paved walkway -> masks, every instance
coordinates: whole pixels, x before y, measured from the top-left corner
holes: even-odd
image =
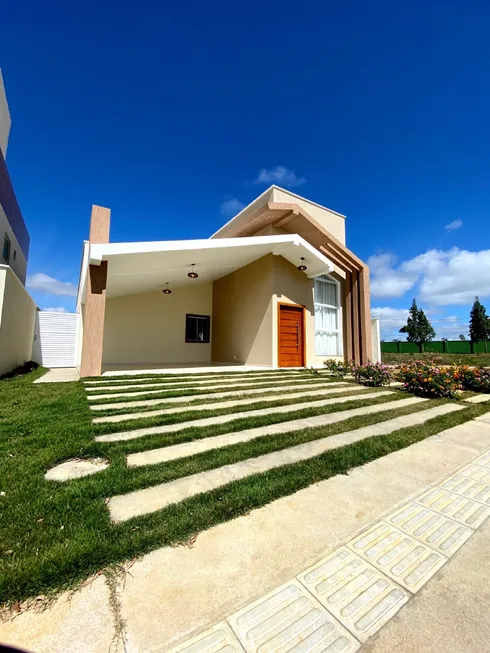
[[[309,390],[305,391],[286,394],[281,394],[256,398],[242,399],[193,405],[186,405],[178,407],[154,410],[150,411],[112,415],[104,417],[93,418],[93,423],[113,423],[136,419],[140,419],[158,416],[182,413],[196,411],[205,411],[250,405],[261,403],[272,403],[283,400],[297,399],[305,397],[330,395],[329,394],[339,394],[351,392],[355,389],[360,392],[369,388],[356,388],[351,385],[345,387],[346,384],[338,383],[332,383],[333,388]]]
[[[368,635],[377,634],[361,646],[365,653],[468,653],[489,651],[490,627],[488,616],[490,577],[490,519],[480,525],[490,504],[490,456],[481,457],[490,451],[490,414],[460,425],[343,475],[333,477],[202,533],[188,546],[160,548],[127,566],[127,573],[112,590],[101,575],[74,594],[66,593],[44,611],[32,609],[12,614],[13,619],[0,625],[0,640],[41,653],[105,653],[161,653],[175,646],[184,650],[197,637],[192,653],[225,649],[253,653],[266,638],[270,651],[294,649],[296,633],[304,651],[319,650],[329,637],[335,651],[356,651]],[[408,520],[394,520],[415,503],[422,512],[418,534]],[[348,567],[356,577],[343,578],[334,574]],[[443,490],[451,491],[451,502],[443,500]],[[373,590],[366,594],[361,591],[368,583]],[[479,511],[476,523],[467,523]],[[433,498],[431,485],[441,498]],[[269,619],[264,623],[264,603]],[[206,640],[202,633],[212,632]],[[278,644],[289,641],[284,649]]]
[[[465,399],[466,402],[479,404],[480,403],[485,403],[490,401],[490,394],[481,394],[479,395],[474,395]]]
[[[208,385],[213,382],[222,385],[238,384],[260,383],[266,381],[272,381],[289,380],[293,377],[291,373],[269,374],[260,373],[262,374],[256,374],[225,376],[218,376],[199,378],[195,380],[189,380],[189,376],[176,379],[170,379],[167,377],[148,379],[136,379],[130,383],[125,378],[125,383],[117,382],[106,385],[106,381],[101,381],[85,382],[87,393],[91,392],[111,390],[147,388],[153,388],[158,387],[163,389],[170,388],[178,388],[188,386]],[[315,376],[306,374],[302,376],[306,380],[316,380]],[[300,378],[296,373],[296,378]]]
[[[147,514],[200,493],[206,492],[236,480],[296,462],[307,460],[326,451],[353,443],[368,437],[385,434],[410,426],[423,423],[428,419],[460,409],[457,405],[447,404],[427,410],[399,417],[371,426],[330,436],[274,452],[185,477],[173,481],[111,498],[108,505],[113,521],[121,521],[143,514]],[[338,412],[272,426],[279,433],[317,426],[340,421]],[[175,446],[132,455],[129,459],[132,465],[142,465],[155,463],[172,455],[178,457]],[[360,409],[354,409],[355,414],[371,413],[390,409],[388,404]],[[412,398],[389,403],[396,404],[400,407],[413,404],[418,399]],[[209,437],[205,441],[191,444],[206,447],[209,443]],[[250,433],[238,432],[244,438],[254,436]],[[273,430],[269,427],[259,427],[260,431],[266,428]]]
[[[236,390],[198,394],[193,394],[155,399],[141,400],[133,400],[126,402],[115,402],[103,404],[96,404],[89,406],[93,411],[152,406],[170,403],[184,403],[228,397],[244,397],[256,395],[264,395],[273,398],[274,393],[279,393],[291,390],[292,391],[304,389],[310,389],[312,392],[318,389],[332,387],[332,385],[346,385],[345,381],[333,383],[328,381],[323,382],[319,381],[315,383],[302,383],[301,381],[286,386],[266,385],[260,388],[245,390]],[[91,396],[89,400],[94,401],[95,397]]]
[[[95,437],[96,441],[110,442],[135,439],[149,435],[171,433],[191,428],[213,426],[237,420],[274,415],[287,415],[288,413],[339,404],[366,399],[375,399],[392,395],[391,391],[368,392],[354,388],[342,389],[337,388],[330,393],[336,393],[351,392],[347,396],[309,400],[297,403],[240,412],[236,412],[195,419],[191,418],[185,421],[176,423],[118,432]],[[280,424],[289,423],[286,416]]]
[[[54,368],[48,370],[43,376],[33,382],[34,383],[48,383],[71,382],[79,380],[79,376],[78,372],[76,368]]]
[[[157,390],[153,389],[149,390],[114,392],[90,395],[88,400],[92,401],[124,397],[128,398],[146,395],[160,394],[166,391],[171,392],[183,392],[194,389],[195,385],[191,384],[190,388],[163,386]],[[264,391],[273,385],[272,387],[282,389],[289,386],[291,382],[291,378],[285,377],[274,381],[270,381],[262,378],[237,384],[239,386],[230,392],[235,395],[242,391],[248,391],[248,386],[255,389]],[[223,389],[231,386],[230,382],[220,382],[217,378],[215,383],[211,385],[209,381],[204,389],[211,391],[218,389]],[[303,387],[315,387],[320,383],[316,377],[301,379]],[[293,387],[301,387],[299,383]],[[103,388],[97,388],[99,392]]]

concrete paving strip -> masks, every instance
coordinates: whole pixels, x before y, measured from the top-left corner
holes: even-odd
[[[465,402],[472,403],[476,404],[483,403],[490,401],[490,394],[481,394],[479,395],[475,395],[464,399]]]
[[[278,467],[306,460],[319,455],[326,451],[350,444],[369,437],[387,434],[400,429],[422,423],[429,419],[462,409],[461,405],[445,404],[441,406],[407,415],[366,427],[323,438],[211,470],[199,473],[170,482],[110,498],[108,505],[112,521],[122,521],[141,515],[150,513],[198,494],[209,491],[234,481]],[[391,403],[401,406],[411,405],[421,401],[414,398]],[[302,428],[318,425],[317,418],[311,418]]]
[[[290,367],[284,368],[265,365],[225,364],[214,364],[206,365],[202,364],[192,365],[182,366],[157,366],[147,365],[142,368],[136,368],[136,366],[125,367],[125,369],[116,369],[104,371],[100,378],[118,378],[132,376],[157,375],[178,376],[194,376],[198,377],[206,374],[210,375],[258,372],[262,373],[282,371],[304,373],[306,367]],[[314,366],[314,369],[325,371],[324,365]]]
[[[45,383],[49,383],[72,382],[79,380],[79,376],[78,372],[76,368],[53,368],[55,369],[50,369],[42,376],[34,381],[33,382],[34,384]]]
[[[127,402],[111,403],[89,406],[93,410],[105,410],[151,406],[170,403],[179,403],[190,402],[228,397],[243,397],[262,394],[268,397],[273,397],[275,392],[300,390],[312,388],[311,382],[307,384],[297,383],[292,385],[282,386],[278,389],[275,385],[253,389],[245,390],[234,390],[215,393],[211,393],[192,395],[184,395],[176,397],[172,397],[144,400],[134,400]],[[328,382],[315,384],[312,389],[322,389],[337,386],[346,386],[347,382]],[[93,400],[94,396],[89,399]]]
[[[95,441],[110,442],[136,439],[148,435],[173,433],[190,428],[197,427],[216,426],[216,425],[247,418],[268,416],[272,414],[284,414],[312,408],[340,404],[370,398],[383,397],[391,395],[390,391],[355,394],[347,396],[323,399],[274,407],[269,407],[251,411],[247,411],[195,419],[177,423],[131,430],[96,436]]]
[[[201,381],[165,382],[159,381],[150,383],[146,383],[123,385],[115,385],[100,387],[86,387],[87,393],[117,390],[133,390],[151,388],[157,388],[173,390],[183,389],[189,387],[203,386],[216,387],[231,387],[231,384],[244,385],[272,382],[291,382],[292,377],[283,375],[278,377],[251,377],[245,379],[231,380],[214,379],[206,381]],[[318,381],[316,377],[306,378],[305,380]]]
[[[135,397],[156,394],[160,394],[165,391],[172,392],[176,392],[192,390],[194,386],[190,387],[183,387],[167,388],[163,387],[156,390],[149,390],[125,392],[118,392],[87,396],[90,401],[123,397]],[[262,389],[269,388],[272,382],[265,380],[251,382],[249,383],[257,389]],[[202,390],[206,390],[223,389],[231,385],[228,383],[218,383],[216,384],[203,387]],[[274,382],[274,387],[281,389],[286,385],[290,383],[291,379],[286,379]],[[303,384],[304,386],[315,387],[322,383],[317,380],[312,378],[308,384]],[[244,384],[245,391],[248,384]],[[243,384],[239,383],[240,389]],[[239,391],[235,389],[235,393]]]
[[[298,378],[298,372],[285,372],[281,373],[254,373],[230,375],[226,376],[216,375],[206,376],[197,378],[188,376],[173,378],[164,376],[160,377],[154,377],[127,379],[116,379],[97,381],[86,381],[85,385],[87,389],[93,391],[99,389],[105,389],[110,387],[110,384],[116,384],[115,387],[120,388],[139,386],[143,383],[165,384],[167,383],[175,385],[182,384],[198,384],[209,383],[213,381],[233,382],[237,380],[258,379]],[[306,378],[317,378],[316,376],[304,373],[301,375]]]
[[[323,426],[344,421],[349,418],[365,414],[365,408],[358,408],[325,414],[311,418],[304,418],[257,427],[241,431],[233,432],[215,436],[211,436],[186,442],[128,455],[127,461],[129,466],[137,466],[160,463],[200,453],[218,448],[252,440],[256,438],[290,432],[304,428]],[[381,412],[390,410],[388,403],[370,407],[368,412]],[[343,398],[351,401],[359,397]],[[373,411],[374,407],[379,410]],[[315,420],[314,424],[310,420]]]
[[[92,423],[116,423],[131,420],[195,411],[218,410],[226,408],[249,405],[260,403],[273,403],[281,400],[294,399],[313,396],[311,391],[303,391],[303,392],[280,395],[269,397],[243,399],[204,404],[195,404],[191,406],[185,406],[135,413],[130,413],[94,418]],[[316,397],[325,395],[358,392],[362,393],[370,389],[366,387],[349,385],[348,387],[339,387],[331,388],[315,392]]]

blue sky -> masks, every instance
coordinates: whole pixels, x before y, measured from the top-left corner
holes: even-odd
[[[41,307],[73,309],[83,239],[87,237],[91,203],[112,208],[111,241],[206,238],[237,210],[274,182],[347,215],[347,245],[372,265],[372,312],[381,314],[384,336],[396,332],[414,295],[428,312],[439,336],[453,337],[468,330],[465,325],[474,294],[490,305],[490,123],[488,119],[490,88],[489,2],[459,1],[271,3],[122,1],[115,3],[17,0],[3,17],[0,58],[13,122],[7,162],[31,237],[30,290]]]

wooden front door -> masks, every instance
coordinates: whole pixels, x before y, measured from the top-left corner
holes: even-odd
[[[279,327],[278,340],[279,358],[278,363],[279,367],[302,367],[305,365],[304,342],[304,311],[303,307],[294,305],[279,304]]]

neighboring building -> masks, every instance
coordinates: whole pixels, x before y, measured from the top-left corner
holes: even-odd
[[[6,265],[10,266],[21,282],[25,285],[30,238],[19,207],[6,165],[7,148],[9,139],[11,120],[1,72],[0,69],[0,265]]]
[[[31,359],[36,312],[36,305],[25,288],[27,264],[29,249],[29,235],[17,202],[5,161],[10,131],[11,121],[1,71],[0,72],[0,375],[10,372],[14,368]]]
[[[77,362],[83,376],[99,375],[106,370],[184,365],[239,364],[273,367],[297,367],[321,365],[325,359],[335,357],[363,362],[371,359],[371,329],[368,267],[345,247],[345,216],[273,185],[207,240],[109,243],[110,209],[93,206],[89,241],[85,241],[76,309],[80,317]]]

